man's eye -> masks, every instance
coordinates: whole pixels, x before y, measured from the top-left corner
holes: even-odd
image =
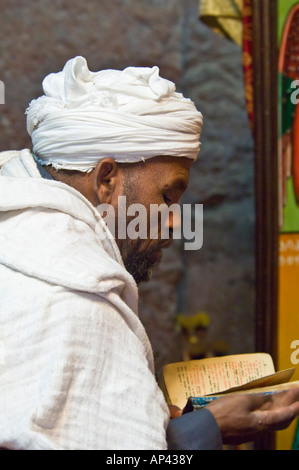
[[[168,205],[172,204],[171,203],[171,199],[165,195],[163,195],[164,202]]]

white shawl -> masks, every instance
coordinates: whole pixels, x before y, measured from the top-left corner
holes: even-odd
[[[136,284],[124,267],[116,243],[108,237],[99,236],[99,230],[105,232],[106,228],[96,209],[79,193],[71,187],[55,181],[42,179],[29,150],[19,152],[0,152],[0,272],[0,446],[16,449],[166,449],[165,432],[169,417],[167,406],[155,380],[151,346],[137,313],[138,294]]]

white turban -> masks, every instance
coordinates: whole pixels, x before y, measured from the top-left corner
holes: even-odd
[[[57,169],[88,171],[92,170],[100,159],[111,156],[118,162],[132,163],[161,155],[185,157],[196,160],[200,147],[199,139],[202,126],[202,114],[198,112],[192,101],[176,91],[173,83],[160,77],[158,67],[148,68],[128,67],[122,71],[114,70],[105,70],[97,72],[89,71],[86,60],[79,56],[68,61],[61,72],[48,75],[43,81],[44,95],[30,103],[27,111],[27,129],[32,138],[33,154],[44,165],[50,164]]]

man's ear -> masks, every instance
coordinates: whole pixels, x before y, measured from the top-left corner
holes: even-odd
[[[110,158],[106,158],[99,161],[93,172],[92,183],[94,191],[100,204],[112,204],[112,200],[119,190],[120,186],[120,172],[117,164],[114,159]]]

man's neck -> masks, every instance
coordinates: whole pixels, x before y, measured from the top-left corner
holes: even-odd
[[[55,180],[62,182],[72,187],[78,191],[95,206],[99,204],[99,202],[94,200],[94,194],[92,190],[91,180],[92,176],[92,172],[88,173],[83,173],[78,171],[64,170],[57,170],[51,166],[47,166],[43,168],[47,174]]]

